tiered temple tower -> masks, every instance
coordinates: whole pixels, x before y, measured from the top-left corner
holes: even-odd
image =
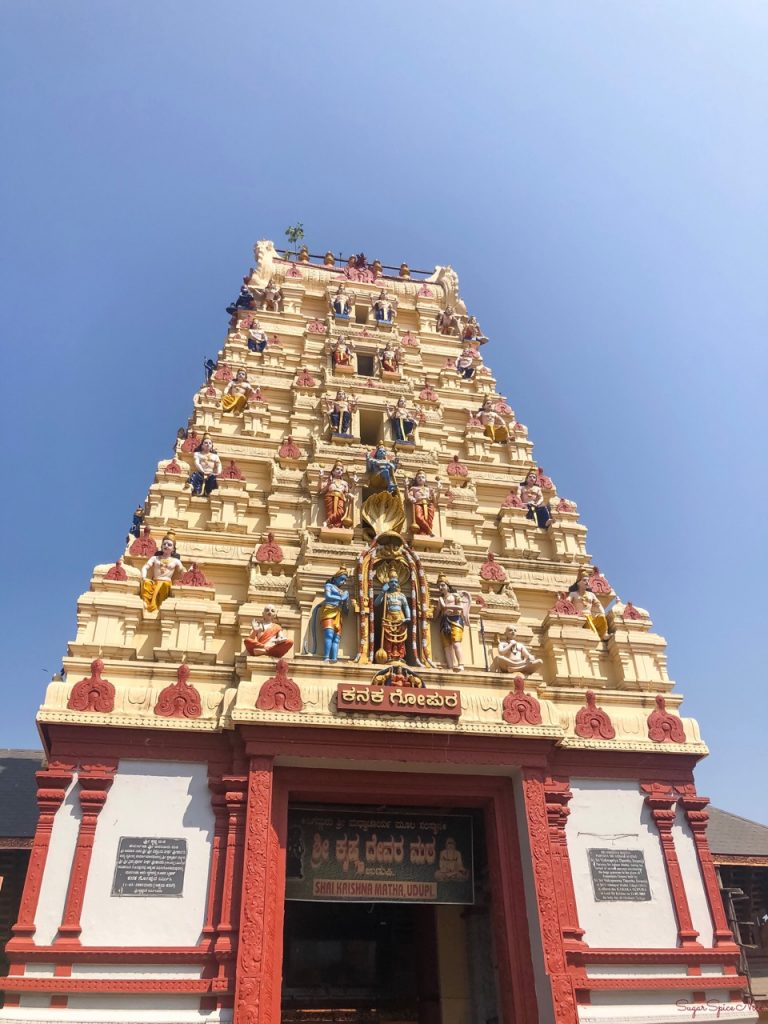
[[[95,567],[90,589],[78,602],[77,634],[38,714],[49,765],[39,776],[41,817],[14,939],[3,1020],[155,1022],[417,1021],[438,1024],[680,1020],[680,1006],[715,1000],[721,1019],[751,1020],[706,838],[706,799],[696,795],[691,769],[707,749],[667,675],[665,648],[646,611],[620,599],[590,557],[576,507],[533,460],[532,444],[485,361],[486,339],[459,296],[457,274],[446,266],[424,275],[352,258],[279,257],[272,242],[259,242],[223,344],[170,460],[162,460],[121,559]],[[371,938],[353,903],[378,908],[389,943]]]

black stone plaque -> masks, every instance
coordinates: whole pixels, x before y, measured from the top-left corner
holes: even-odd
[[[120,837],[119,842],[111,896],[149,897],[182,897],[187,851],[186,839],[165,837]]]
[[[643,851],[609,848],[594,848],[587,850],[595,899],[597,901],[651,901],[651,893]]]

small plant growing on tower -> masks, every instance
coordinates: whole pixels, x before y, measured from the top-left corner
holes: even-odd
[[[303,241],[305,236],[302,222],[297,222],[295,225],[291,226],[285,230],[286,237],[289,243],[293,248],[295,250],[299,242]],[[286,249],[285,256],[286,259],[290,258],[291,252]]]

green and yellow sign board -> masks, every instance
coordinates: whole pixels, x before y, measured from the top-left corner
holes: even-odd
[[[470,904],[474,902],[472,818],[468,815],[440,814],[410,809],[377,811],[367,808],[290,807],[288,818],[286,899],[298,900]]]

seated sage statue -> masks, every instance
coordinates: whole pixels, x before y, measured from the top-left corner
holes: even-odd
[[[493,672],[528,675],[534,672],[543,662],[539,659],[534,658],[526,646],[516,640],[517,628],[511,624],[505,630],[503,639],[498,641],[498,651],[490,667]]]

